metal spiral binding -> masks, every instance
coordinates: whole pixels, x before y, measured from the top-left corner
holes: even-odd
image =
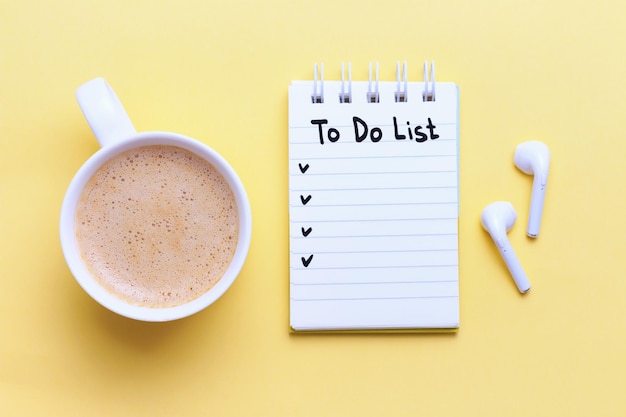
[[[373,92],[372,89],[372,61],[369,64],[369,80],[367,98],[368,103],[380,103],[379,90],[379,65],[377,61],[375,71],[375,87]]]
[[[422,97],[424,101],[436,101],[435,84],[435,63],[431,61],[430,73],[429,77],[427,61],[425,61],[424,64],[423,76],[424,82],[424,91]],[[429,80],[430,82],[430,90],[429,87]]]
[[[424,86],[421,99],[425,102],[432,102],[436,101],[436,94],[435,63],[432,61],[429,68],[428,61],[425,60],[423,68],[423,78]],[[396,69],[396,80],[397,86],[394,94],[396,102],[408,102],[408,70],[406,61],[403,63],[397,62]],[[346,77],[346,66],[342,61],[341,66],[341,91],[339,94],[339,103],[352,103],[352,67],[350,62],[348,62],[347,69],[347,80]],[[377,61],[374,69],[372,61],[369,64],[369,77],[367,95],[366,99],[368,103],[380,103],[379,86],[379,64]],[[325,99],[324,92],[324,63],[319,64],[315,63],[314,70],[313,91],[311,97],[312,103],[324,103]]]
[[[352,68],[350,61],[348,64],[348,88],[346,93],[345,84],[345,69],[343,61],[341,67],[341,92],[339,98],[340,103],[352,103]]]
[[[401,70],[400,62],[397,63],[396,71],[397,89],[395,95],[395,102],[408,102],[408,91],[407,68],[407,64],[405,61]],[[402,77],[400,76],[402,71]]]
[[[313,103],[324,103],[324,63],[320,64],[320,68],[319,75],[320,75],[319,90],[318,89],[318,65],[317,62],[314,66],[314,74],[313,93],[311,97]]]

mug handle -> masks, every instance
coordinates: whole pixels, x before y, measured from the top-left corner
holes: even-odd
[[[109,84],[102,78],[96,78],[87,82],[79,87],[76,92],[76,96],[79,105],[86,119],[101,147],[110,145],[133,136],[137,133],[121,102]]]

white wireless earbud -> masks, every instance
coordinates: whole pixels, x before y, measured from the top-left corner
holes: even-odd
[[[550,153],[549,149],[543,142],[537,141],[528,141],[517,146],[514,157],[514,163],[523,172],[530,175],[534,175],[528,220],[527,235],[533,238],[537,237],[539,233],[549,170],[550,158]]]
[[[507,237],[507,233],[514,225],[517,215],[511,203],[503,201],[499,201],[490,204],[483,209],[481,217],[481,223],[483,228],[490,234],[511,274],[520,292],[525,294],[530,288],[530,283]]]

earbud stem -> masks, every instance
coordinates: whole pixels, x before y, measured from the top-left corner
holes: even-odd
[[[529,280],[510,243],[508,239],[504,239],[503,246],[496,244],[505,263],[518,289],[521,293],[525,293],[530,290],[531,285]]]
[[[535,238],[539,235],[546,188],[546,181],[539,175],[535,175],[533,182],[533,187],[531,196],[528,221],[527,234],[530,238]]]

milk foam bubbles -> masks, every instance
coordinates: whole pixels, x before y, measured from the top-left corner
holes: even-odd
[[[239,223],[236,201],[227,182],[211,164],[193,153],[182,148],[166,145],[149,145],[121,153],[105,163],[90,179],[84,188],[78,203],[75,220],[76,236],[82,259],[95,279],[110,292],[134,305],[158,308],[181,305],[202,295],[218,281],[228,267],[236,249]]]

